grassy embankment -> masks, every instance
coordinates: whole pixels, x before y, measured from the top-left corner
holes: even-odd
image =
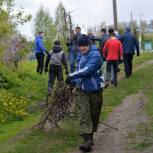
[[[13,135],[14,135],[18,132],[20,132],[30,126],[37,120],[37,116],[30,116],[26,120],[13,123],[9,125],[5,125],[1,126],[0,135],[0,141],[1,152],[4,153],[60,153],[65,153],[74,148],[80,143],[79,130],[76,121],[72,121],[64,123],[63,128],[63,130],[56,130],[46,134],[40,131],[36,131],[32,133],[26,134],[22,137],[19,137],[19,139],[12,139]],[[108,89],[104,92],[104,106],[103,108],[101,120],[102,120],[106,119],[109,114],[113,109],[115,107],[120,104],[125,97],[133,93],[135,93],[142,89],[145,91],[148,98],[148,102],[146,105],[146,111],[150,117],[153,117],[153,102],[152,104],[153,97],[151,93],[153,92],[153,69],[152,65],[148,66],[137,71],[136,71],[130,79],[125,79],[120,81],[117,90],[112,87]],[[153,54],[144,54],[140,57],[134,59],[134,67],[136,67],[144,62],[152,59]],[[150,128],[151,123],[148,125]],[[150,133],[152,132],[153,134],[153,128]],[[15,131],[17,132],[12,132]]]

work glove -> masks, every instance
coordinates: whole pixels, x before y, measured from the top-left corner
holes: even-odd
[[[67,75],[68,77],[69,72],[67,69],[65,72],[66,77]]]
[[[66,80],[65,81],[67,85],[71,85],[72,83],[71,84],[71,80],[70,76],[67,76]]]

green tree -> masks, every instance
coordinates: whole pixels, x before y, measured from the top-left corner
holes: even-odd
[[[0,23],[1,21],[0,28],[0,38],[2,42],[2,38],[4,38],[5,36],[5,38],[13,31],[13,27],[14,27],[10,20],[8,13],[6,11],[2,10],[0,14]]]
[[[8,63],[9,61],[13,61],[14,56],[12,55],[14,54],[12,47],[16,45],[12,43],[14,38],[18,37],[17,25],[19,24],[23,24],[31,20],[31,15],[26,15],[24,12],[23,8],[19,8],[18,11],[15,7],[15,1],[13,0],[0,0],[0,35],[0,60],[4,62],[4,63]]]
[[[20,24],[24,25],[23,24],[30,21],[32,17],[30,14],[25,14],[24,9],[22,7],[18,9],[15,8],[15,0],[0,0],[0,14],[4,11],[6,11],[8,14],[11,21],[16,25]]]
[[[48,51],[49,48],[50,50],[52,46],[56,36],[56,28],[55,24],[48,11],[47,10],[43,10],[45,9],[41,6],[39,10],[36,15],[35,19],[34,28],[34,35],[36,35],[41,31],[43,31],[45,35],[45,44]]]
[[[69,14],[67,13],[65,8],[62,3],[59,3],[59,4],[55,12],[56,17],[56,21],[55,22],[57,26],[56,25],[57,30],[57,34],[56,38],[60,40],[64,50],[66,50],[67,46],[66,48],[66,38],[70,37],[69,36],[70,31],[70,27],[73,25],[70,25],[70,21],[71,23],[69,16]]]

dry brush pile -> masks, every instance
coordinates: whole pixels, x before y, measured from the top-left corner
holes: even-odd
[[[76,95],[76,91],[74,87],[68,86],[63,82],[59,82],[55,90],[52,94],[51,96],[47,97],[46,101],[45,103],[41,105],[42,111],[43,109],[43,114],[41,119],[39,123],[33,128],[36,129],[40,129],[46,132],[47,131],[54,129],[52,128],[60,127],[59,124],[59,122],[63,120],[66,117],[74,116],[73,115],[75,112],[75,101],[74,99]]]

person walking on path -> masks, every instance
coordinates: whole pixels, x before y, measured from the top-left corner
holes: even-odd
[[[101,28],[101,32],[100,36],[94,36],[94,38],[92,38],[96,41],[99,41],[99,51],[103,58],[103,60],[105,60],[101,51],[103,50],[101,49],[103,49],[106,42],[109,38],[108,34],[107,36],[107,31],[104,27],[102,30]]]
[[[104,47],[102,51],[103,55],[106,59],[107,64],[106,69],[106,80],[105,87],[106,89],[109,84],[110,84],[111,78],[111,70],[112,70],[111,68],[113,67],[113,79],[114,77],[113,84],[116,88],[117,86],[117,72],[118,62],[121,58],[122,60],[122,45],[120,41],[116,39],[114,30],[115,29],[111,28],[109,30],[110,39],[106,42]]]
[[[45,68],[45,72],[48,72],[48,66],[50,63],[49,73],[48,90],[48,96],[50,96],[53,89],[54,84],[56,77],[58,81],[59,82],[64,81],[63,76],[63,72],[62,65],[64,65],[65,70],[65,74],[68,75],[69,71],[68,72],[68,67],[66,57],[63,51],[61,46],[60,45],[60,41],[55,41],[53,48],[51,53],[49,54],[48,55],[46,59]]]
[[[44,63],[45,53],[48,54],[48,53],[45,47],[44,46],[43,40],[44,34],[43,32],[39,32],[39,34],[40,35],[36,36],[35,43],[35,54],[37,61],[38,65],[37,66],[37,73],[42,74],[44,67]]]
[[[90,152],[92,149],[92,145],[94,145],[93,138],[94,131],[95,132],[97,132],[98,125],[102,107],[103,99],[102,100],[103,86],[103,81],[101,68],[102,66],[102,58],[99,52],[94,50],[93,51],[93,47],[90,47],[90,41],[88,36],[84,35],[83,35],[79,38],[78,42],[78,46],[81,53],[81,57],[79,61],[78,62],[77,71],[73,73],[72,73],[67,77],[66,82],[68,84],[72,84],[76,86],[78,90],[78,98],[77,103],[80,121],[80,133],[83,138],[84,138],[84,143],[78,148],[83,152]]]
[[[123,57],[125,72],[126,78],[129,78],[132,74],[132,66],[133,56],[135,53],[135,48],[137,51],[137,56],[140,56],[138,41],[136,40],[135,36],[131,34],[130,29],[131,28],[126,28],[126,31],[124,35],[119,38],[119,39],[122,43],[123,49]]]

